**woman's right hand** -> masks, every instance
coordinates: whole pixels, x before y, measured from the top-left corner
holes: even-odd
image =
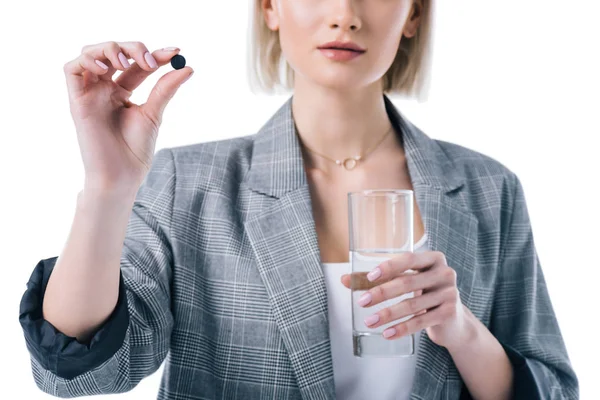
[[[194,71],[188,67],[168,72],[159,79],[150,94],[146,103],[137,106],[129,101],[133,91],[151,74],[161,66],[167,64],[180,50],[167,51],[157,50],[150,54],[142,42],[117,42],[111,41],[83,47],[81,55],[64,65],[69,97],[71,115],[74,121],[85,172],[85,187],[94,190],[136,193],[150,168],[154,154],[156,141],[165,107],[181,85]],[[113,81],[116,70],[124,71]],[[127,59],[136,61],[127,68]],[[109,69],[104,69],[96,61],[105,64]]]

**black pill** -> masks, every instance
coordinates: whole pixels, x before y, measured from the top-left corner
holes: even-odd
[[[170,62],[173,68],[177,70],[184,68],[186,64],[186,61],[184,57],[179,54],[176,54],[170,61]]]

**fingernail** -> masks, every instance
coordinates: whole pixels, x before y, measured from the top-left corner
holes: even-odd
[[[367,274],[367,278],[369,281],[373,281],[377,279],[381,276],[381,269],[377,267]]]
[[[383,333],[383,335],[385,338],[389,338],[395,335],[396,334],[396,330],[393,328],[388,328],[390,329],[386,329]]]
[[[166,47],[160,50],[164,51],[173,51],[180,50],[176,47]]]
[[[191,71],[193,72],[189,74],[182,82],[182,84],[188,80],[194,73],[194,71]]]
[[[129,68],[130,66],[130,64],[127,59],[121,51],[118,55],[118,57],[121,63],[124,68]]]
[[[357,302],[359,306],[365,306],[371,302],[372,298],[371,294],[369,292],[365,292],[359,299]]]
[[[146,61],[150,67],[154,69],[158,67],[157,63],[153,56],[148,52],[147,51],[144,55]]]
[[[95,63],[105,70],[109,68],[109,67],[102,62],[98,60],[95,60]]]
[[[379,322],[380,319],[378,315],[376,314],[366,317],[364,321],[367,326],[369,326]]]

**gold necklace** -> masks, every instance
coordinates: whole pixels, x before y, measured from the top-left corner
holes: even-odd
[[[393,131],[393,125],[382,137],[379,141],[372,149],[367,149],[364,154],[351,157],[349,157],[343,160],[339,160],[333,159],[325,155],[319,153],[311,149],[305,144],[304,145],[308,150],[316,154],[329,160],[334,162],[341,167],[343,166],[346,170],[351,170],[355,168],[359,161],[360,161],[373,150],[377,148],[383,141],[388,134]]]

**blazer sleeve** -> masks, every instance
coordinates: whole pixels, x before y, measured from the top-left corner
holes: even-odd
[[[501,221],[502,240],[500,260],[491,316],[490,330],[502,345],[514,368],[514,398],[531,400],[536,399],[579,399],[578,380],[570,362],[554,311],[536,250],[526,202],[522,185],[518,177],[512,173],[512,185],[513,193],[509,200],[512,205],[502,216]]]
[[[129,391],[143,379],[157,370],[164,360],[169,348],[173,322],[170,300],[170,291],[172,276],[173,256],[169,237],[174,196],[175,172],[173,156],[170,149],[161,149],[156,153],[150,170],[136,196],[128,224],[120,264],[119,300],[111,315],[89,340],[84,343],[64,334],[43,318],[42,311],[43,294],[58,256],[40,261],[33,272],[21,300],[19,318],[30,354],[34,382],[44,392],[57,397],[65,398],[103,394],[113,394]]]

